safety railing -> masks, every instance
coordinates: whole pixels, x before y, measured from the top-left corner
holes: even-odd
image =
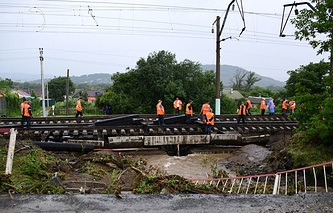
[[[274,174],[264,174],[238,177],[212,178],[190,178],[190,180],[197,184],[209,185],[211,187],[215,187],[217,191],[222,193],[247,194],[296,194],[302,192],[306,193],[311,191],[314,192],[333,192],[333,162],[324,163],[315,165],[296,169],[278,172]]]

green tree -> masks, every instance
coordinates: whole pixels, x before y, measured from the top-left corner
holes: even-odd
[[[2,79],[1,77],[0,80],[0,89],[3,90],[5,88],[13,88],[13,82],[12,80],[7,78],[3,80]]]
[[[293,95],[296,102],[296,110],[293,116],[299,119],[299,126],[298,131],[302,133],[303,141],[308,143],[326,145],[332,145],[331,139],[333,136],[332,125],[333,121],[332,110],[333,101],[332,96],[332,87],[333,85],[332,76],[328,75],[329,71],[329,63],[321,62],[316,64],[312,63],[306,66],[303,66],[298,70],[287,72],[291,75],[287,81],[286,86],[287,94]]]
[[[314,48],[319,48],[317,53],[321,54],[324,52],[330,52],[330,70],[331,76],[333,71],[332,63],[333,59],[333,51],[332,53],[333,45],[333,0],[312,0],[311,2],[316,4],[315,7],[315,11],[312,9],[302,9],[299,13],[296,18],[291,20],[291,23],[294,24],[297,30],[295,32],[296,39],[300,40],[304,40],[308,41],[310,45]]]
[[[172,113],[173,109],[172,104],[175,97],[177,96],[184,100],[185,104],[189,99],[193,100],[193,107],[195,112],[199,113],[202,104],[207,100],[214,104],[215,96],[215,75],[214,71],[201,71],[200,64],[188,60],[178,63],[174,54],[166,51],[160,51],[148,55],[147,59],[140,58],[135,69],[132,69],[125,73],[117,73],[111,76],[112,85],[108,91],[103,94],[98,104],[101,107],[107,104],[111,105],[114,113],[155,113],[157,101],[161,99],[167,113]]]
[[[315,94],[320,94],[326,91],[326,87],[325,84],[327,76],[329,72],[329,64],[322,61],[318,63],[310,63],[309,65],[303,66],[296,70],[292,71],[287,71],[290,77],[286,82],[286,93],[290,96],[294,96],[297,94],[302,94],[306,93]]]
[[[49,97],[52,98],[53,98],[57,101],[64,101],[64,98],[66,94],[66,89],[67,77],[58,77],[53,79],[48,82],[49,93]],[[69,78],[69,94],[73,93],[75,90],[74,84]]]

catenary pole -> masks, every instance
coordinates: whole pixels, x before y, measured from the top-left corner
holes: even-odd
[[[41,87],[42,95],[42,107],[43,113],[42,111],[43,115],[41,116],[46,117],[45,104],[45,93],[44,76],[43,63],[44,59],[43,54],[43,48],[39,48],[40,57],[38,58],[40,58],[41,74],[41,85],[42,89]]]
[[[67,69],[67,73],[66,86],[66,116],[68,116],[68,111],[69,111],[68,107],[69,97],[69,69]]]
[[[216,21],[216,98],[215,111],[215,115],[220,115],[220,80],[221,82],[220,77],[220,18],[221,17],[217,16]]]

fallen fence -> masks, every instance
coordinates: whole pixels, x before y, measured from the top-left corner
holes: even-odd
[[[220,193],[249,194],[283,194],[287,195],[300,193],[317,192],[333,192],[333,162],[325,162],[327,163],[318,164],[301,168],[278,172],[274,174],[264,174],[247,176],[214,178],[189,178],[196,184],[207,184],[216,188]]]

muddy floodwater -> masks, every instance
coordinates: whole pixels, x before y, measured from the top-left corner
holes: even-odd
[[[162,154],[147,155],[141,157],[147,160],[148,165],[156,166],[163,170],[169,174],[175,174],[181,176],[185,178],[206,178],[210,174],[212,170],[212,166],[213,166],[219,162],[226,162],[228,158],[232,156],[232,153],[209,154],[190,154],[186,156],[170,156],[160,153]]]

